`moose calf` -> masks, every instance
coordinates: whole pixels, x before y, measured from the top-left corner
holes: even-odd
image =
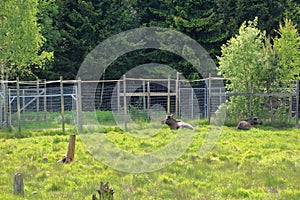
[[[161,123],[163,124],[167,124],[170,128],[172,130],[176,130],[180,128],[185,128],[189,129],[194,130],[194,127],[193,126],[189,124],[173,118],[173,115],[166,115],[166,119],[162,120]]]

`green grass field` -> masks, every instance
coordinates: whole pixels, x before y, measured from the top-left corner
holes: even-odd
[[[254,128],[248,131],[239,131],[232,127],[223,127],[222,134],[213,149],[204,157],[199,156],[199,148],[203,142],[208,129],[207,125],[197,126],[193,143],[183,155],[169,166],[153,172],[134,174],[114,170],[95,159],[87,150],[81,140],[81,135],[77,135],[75,161],[70,164],[57,163],[66,153],[69,137],[75,131],[69,130],[64,135],[58,131],[51,131],[27,132],[15,139],[12,133],[1,133],[0,144],[0,199],[56,199],[92,199],[92,194],[96,191],[100,181],[108,181],[115,192],[114,199],[164,199],[192,200],[205,199],[271,199],[300,199],[300,130],[291,128],[279,129],[263,126]],[[140,153],[161,148],[164,144],[176,136],[177,131],[171,131],[167,128],[160,129],[157,134],[148,139],[137,139],[116,128],[107,128],[104,134],[116,145],[127,151]],[[21,197],[13,195],[13,177],[16,172],[22,172],[24,176],[25,196]],[[150,133],[158,130],[153,128],[148,128],[144,131]]]

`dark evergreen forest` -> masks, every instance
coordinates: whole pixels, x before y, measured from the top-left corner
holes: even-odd
[[[226,43],[227,40],[236,34],[240,25],[247,20],[252,20],[257,16],[259,21],[258,24],[259,29],[265,30],[268,36],[275,37],[280,23],[286,18],[291,19],[294,24],[300,24],[300,8],[299,1],[293,0],[198,0],[186,1],[164,0],[77,0],[39,0],[38,9],[38,22],[41,27],[42,34],[46,41],[41,49],[54,52],[54,56],[53,60],[46,62],[43,68],[33,68],[34,74],[41,79],[59,79],[60,75],[65,79],[74,79],[81,64],[87,54],[100,43],[104,40],[115,34],[131,29],[141,27],[160,27],[173,29],[189,36],[203,46],[213,59],[220,55],[221,49],[221,45]],[[120,78],[122,70],[126,70],[133,66],[150,63],[158,63],[167,64],[179,70],[184,74],[189,75],[190,71],[189,65],[181,58],[168,52],[148,49],[131,52],[121,57],[110,66],[110,71],[106,75],[106,79],[111,79]]]

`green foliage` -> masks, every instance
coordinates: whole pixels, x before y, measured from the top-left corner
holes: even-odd
[[[300,79],[300,44],[300,37],[295,25],[293,24],[291,20],[287,19],[284,20],[284,25],[280,24],[279,31],[278,29],[278,34],[279,36],[274,39],[274,48],[279,58],[278,59],[278,67],[280,67],[279,79],[282,80],[294,80],[295,78]]]
[[[113,35],[129,29],[148,26],[169,28],[183,33],[191,37],[205,48],[214,60],[220,53],[220,47],[229,38],[236,34],[241,24],[257,16],[260,20],[257,25],[258,29],[265,30],[274,38],[280,21],[285,17],[292,20],[296,24],[300,24],[300,11],[298,2],[291,0],[276,0],[272,1],[242,0],[236,1],[232,0],[178,1],[163,0],[157,1],[127,0],[128,1],[108,0],[99,2],[88,0],[78,1],[64,0],[30,0],[22,2],[5,0],[0,2],[0,38],[1,44],[0,63],[7,73],[11,73],[11,77],[23,75],[28,79],[36,78],[57,79],[62,75],[66,79],[74,79],[78,69],[85,56],[99,43]],[[168,52],[157,51],[153,50],[142,50],[127,54],[117,60],[106,75],[108,79],[120,78],[123,71],[128,71],[130,67],[151,62],[164,63],[182,72],[187,77],[191,77],[194,73],[192,66],[185,60]],[[53,61],[51,52],[54,52],[54,63]]]
[[[61,40],[61,36],[59,31],[55,25],[54,20],[59,16],[58,5],[56,4],[56,0],[38,0],[38,4],[37,21],[40,26],[41,30],[41,33],[45,39],[45,40],[41,48],[41,51],[53,52],[57,46],[59,41]],[[53,59],[49,60],[48,60],[44,63],[42,68],[37,68],[33,67],[32,70],[34,74],[38,76],[39,79],[45,79],[52,80],[56,78],[57,79],[58,77],[55,71],[53,71]],[[26,77],[27,80],[33,77]],[[34,76],[34,80],[36,79]]]
[[[0,138],[8,138],[6,139],[15,138],[25,138],[41,136],[47,136],[62,135],[75,134],[73,133],[77,131],[74,129],[69,129],[64,133],[63,134],[62,130],[56,129],[57,130],[53,129],[35,130],[24,130],[19,133],[15,131],[11,130],[1,129],[0,132]]]
[[[205,48],[206,51],[214,58],[220,51],[219,47],[227,37],[227,33],[222,31],[221,27],[223,22],[221,16],[219,16],[217,12],[218,8],[214,1],[210,0],[201,1],[188,1],[190,2],[162,0],[159,4],[155,1],[146,3],[143,1],[137,1],[136,7],[137,13],[141,20],[140,23],[143,26],[151,26],[169,28],[185,34],[192,38]],[[176,69],[177,69],[187,76],[193,74],[193,69],[190,64],[185,60],[178,60],[175,55],[163,55],[159,54],[163,61],[168,60],[168,64]],[[181,55],[185,55],[185,51],[189,51],[184,47],[180,47],[182,52]],[[155,57],[158,57],[157,53]]]
[[[140,110],[139,105],[135,106],[130,106],[129,115],[131,119],[134,123],[140,124],[149,122],[151,120],[148,117],[148,112],[147,110],[141,109]]]
[[[10,1],[0,1],[0,9],[1,13],[0,20],[0,66],[2,70],[1,74],[6,73],[10,77],[31,75],[31,66],[41,67],[45,61],[52,58],[52,52],[41,51],[41,48],[45,40],[41,33],[41,28],[37,21],[38,4],[38,0],[30,0],[21,2],[14,0]]]
[[[258,18],[253,21],[244,22],[241,26],[237,35],[229,40],[226,44],[222,46],[222,55],[218,57],[219,63],[219,72],[224,78],[228,80],[226,86],[231,92],[239,94],[272,93],[278,93],[279,87],[291,88],[296,86],[290,81],[299,78],[300,64],[299,60],[300,56],[300,39],[295,25],[289,20],[285,20],[285,26],[281,25],[278,32],[279,36],[274,39],[274,42],[266,36],[266,33],[261,31],[257,28]],[[251,102],[251,98],[239,96],[241,97],[231,97],[228,107],[228,119],[243,119],[248,118],[253,114],[272,121],[275,119],[287,122],[289,119],[287,112],[288,108],[283,98],[269,97],[254,97]],[[252,113],[249,112],[250,102],[252,107]],[[291,92],[287,90],[279,92]]]
[[[264,68],[266,61],[266,57],[264,53],[264,43],[265,33],[260,31],[257,27],[258,19],[256,17],[254,21],[244,22],[241,26],[237,35],[229,40],[221,49],[222,55],[218,57],[219,63],[219,72],[223,77],[229,81],[226,85],[227,88],[234,93],[245,94],[259,92],[261,88],[260,80],[265,75],[259,72]],[[241,119],[250,116],[249,109],[249,99],[244,97],[232,97],[228,105],[228,113],[234,116],[231,117]],[[260,103],[259,99],[256,99],[253,108],[258,109],[260,108]],[[254,110],[254,114],[258,112],[258,110]]]
[[[46,112],[46,120],[44,120],[44,112],[39,112],[39,118],[36,112],[28,112],[30,111],[21,114],[21,126],[22,132],[47,130],[56,129],[61,132],[62,119],[61,112]],[[85,124],[94,124],[90,119],[96,115],[98,122],[100,126],[115,126],[116,122],[115,117],[119,117],[113,115],[113,112],[109,111],[98,111],[94,112],[83,112],[82,114],[83,120]],[[74,111],[65,111],[64,116],[65,128],[73,130],[76,129],[75,124],[75,115]],[[12,115],[12,127],[17,130],[18,124],[17,120],[16,115]],[[14,132],[13,130],[10,131]],[[118,119],[121,120],[123,119]],[[7,129],[2,129],[5,130]]]
[[[294,23],[299,25],[300,23],[300,6],[299,2],[292,0],[288,0],[286,1],[287,3],[285,13],[285,18],[290,19],[294,22]],[[300,30],[298,26],[298,31]]]
[[[217,0],[216,3],[218,6],[218,14],[222,17],[224,21],[223,26],[223,31],[228,32],[228,36],[231,37],[238,32],[240,25],[244,22],[258,17],[260,20],[258,23],[258,28],[261,30],[266,30],[273,38],[276,34],[274,30],[278,29],[278,24],[286,15],[289,19],[293,14],[292,14],[295,10],[297,3],[290,0],[261,1],[255,0]]]
[[[59,42],[55,48],[55,69],[57,78],[61,75],[63,75],[65,79],[73,79],[77,74],[79,68],[86,55],[102,41],[113,35],[126,30],[132,28],[131,24],[133,17],[130,11],[130,4],[126,3],[121,3],[121,1],[115,0],[108,0],[99,2],[87,0],[87,1],[58,0],[57,3],[60,15],[55,20],[56,28],[59,30],[61,37]]]
[[[262,51],[264,46],[263,40],[265,36],[265,33],[262,33],[257,27],[258,17],[253,21],[249,21],[247,25],[245,21],[240,27],[238,35],[230,39],[226,44],[227,45],[222,45],[222,55],[218,57],[219,61],[219,71],[222,76],[226,79],[230,80],[230,84],[227,84],[227,88],[235,92],[245,93],[249,93],[254,86],[257,82],[258,77],[255,75],[259,75],[258,71],[260,70],[264,63],[264,56]]]
[[[109,111],[96,111],[96,114],[99,124],[104,125],[115,125],[116,123],[115,118],[114,120],[113,112]]]

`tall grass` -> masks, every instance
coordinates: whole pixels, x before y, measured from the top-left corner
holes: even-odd
[[[204,199],[286,199],[300,199],[300,148],[299,144],[300,138],[299,130],[290,128],[282,130],[265,127],[254,128],[248,131],[240,131],[232,127],[223,127],[222,133],[213,150],[203,157],[199,157],[199,148],[203,142],[209,127],[205,125],[195,127],[197,133],[192,144],[181,157],[167,167],[153,172],[137,174],[127,173],[112,169],[95,159],[86,149],[85,145],[81,140],[81,135],[78,135],[76,143],[75,161],[70,164],[56,163],[66,152],[70,132],[63,135],[58,132],[31,132],[32,137],[14,138],[1,135],[0,144],[0,199],[81,199],[91,199],[92,193],[96,191],[100,181],[108,181],[115,191],[115,199],[185,199],[189,200]],[[104,133],[114,144],[127,151],[138,153],[142,153],[160,149],[177,134],[177,131],[172,131],[167,128],[160,129],[148,127],[144,132],[158,132],[149,138],[137,138],[124,131],[112,127]],[[13,195],[13,177],[16,172],[24,173],[25,197],[20,197]]]

